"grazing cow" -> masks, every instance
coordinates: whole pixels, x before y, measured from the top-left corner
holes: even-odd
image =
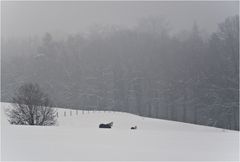
[[[137,129],[137,126],[133,126],[135,127],[131,127],[131,129]]]
[[[100,123],[99,128],[111,128],[113,124],[113,122],[111,122],[107,124],[101,124]]]

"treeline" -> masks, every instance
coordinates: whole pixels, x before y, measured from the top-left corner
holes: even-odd
[[[48,33],[40,39],[36,37],[25,40],[2,40],[1,96],[3,101],[9,101],[17,87],[26,82],[37,82],[50,95],[56,106],[80,109],[96,109],[128,112],[150,117],[173,120],[237,130],[239,130],[239,35],[239,16],[234,16],[228,18],[218,26],[218,30],[204,39],[197,25],[193,25],[192,30],[181,34],[173,34],[161,19],[153,18],[144,19],[132,29],[98,27],[87,34],[78,34],[69,36],[65,39],[56,40]]]

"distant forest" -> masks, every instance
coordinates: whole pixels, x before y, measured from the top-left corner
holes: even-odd
[[[1,39],[1,102],[10,102],[17,88],[24,83],[38,83],[49,96],[57,107],[91,110],[105,110],[129,112],[143,116],[218,127],[228,129],[239,130],[239,15],[228,18],[219,23],[217,30],[207,36],[203,34],[195,22],[191,30],[173,34],[170,27],[162,18],[144,18],[134,28],[128,29],[117,27],[103,27],[99,26],[91,29],[88,33],[71,35],[63,39],[55,39],[51,33],[47,33],[41,37],[34,37],[23,39]]]

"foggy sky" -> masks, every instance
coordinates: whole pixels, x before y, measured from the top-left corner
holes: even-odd
[[[88,31],[89,27],[95,24],[108,25],[116,25],[130,28],[134,26],[140,18],[151,16],[157,16],[164,17],[169,23],[173,30],[178,31],[191,28],[195,20],[200,27],[200,28],[208,32],[214,31],[217,27],[217,23],[224,21],[226,17],[234,15],[238,13],[238,2],[212,2],[208,1],[196,2],[185,1],[179,2],[163,2],[165,1],[153,2],[101,2],[59,1],[26,2],[2,2],[1,7],[2,11],[1,15],[2,23],[2,36],[7,38],[10,37],[25,37],[37,35],[41,35],[46,32],[65,33],[69,34]]]

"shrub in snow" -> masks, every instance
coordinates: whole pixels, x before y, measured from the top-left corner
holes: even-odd
[[[9,119],[8,120],[11,124],[22,125],[55,125],[56,121],[57,113],[55,109],[51,108],[52,104],[47,94],[43,93],[40,88],[37,84],[27,83],[29,84],[25,84],[20,87],[15,95],[12,99],[13,104],[13,108],[9,109],[8,109],[6,113]]]

